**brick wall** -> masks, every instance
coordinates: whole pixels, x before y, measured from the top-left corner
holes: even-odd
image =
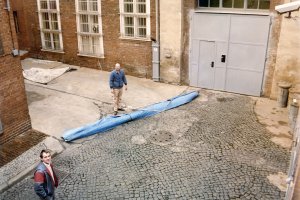
[[[103,0],[101,1],[102,23],[103,28],[104,58],[97,58],[81,56],[78,55],[78,46],[76,30],[76,21],[75,0],[60,0],[61,21],[62,35],[63,39],[64,53],[55,53],[47,51],[41,51],[42,46],[41,41],[39,27],[37,1],[35,0],[18,0],[23,6],[23,10],[25,22],[21,21],[26,27],[27,32],[24,33],[19,40],[22,40],[27,37],[29,42],[20,43],[22,44],[21,49],[28,49],[31,57],[43,59],[55,60],[74,65],[78,65],[84,67],[95,68],[99,69],[99,62],[103,70],[109,71],[114,68],[115,63],[118,62],[123,66],[127,74],[129,74],[141,77],[152,78],[152,45],[151,41],[144,41],[120,39],[120,20],[119,1],[117,0],[111,1]],[[155,39],[155,0],[150,0],[151,10],[150,16],[151,26],[151,36]]]
[[[12,138],[30,129],[31,125],[26,97],[21,65],[19,57],[14,57],[10,54],[13,48],[18,49],[17,38],[15,31],[12,12],[11,11],[9,17],[7,10],[2,9],[6,6],[6,0],[0,0],[0,27],[1,25],[0,34],[1,40],[2,42],[3,52],[0,56],[0,116],[4,130],[4,133],[0,135],[0,144],[6,142]]]

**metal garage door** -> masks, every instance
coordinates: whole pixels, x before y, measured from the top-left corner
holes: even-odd
[[[193,86],[211,89],[220,90],[251,95],[260,96],[263,81],[264,69],[269,32],[270,22],[270,16],[226,14],[194,13],[192,20],[191,39],[190,70],[190,85]]]

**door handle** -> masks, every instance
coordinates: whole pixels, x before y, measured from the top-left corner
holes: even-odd
[[[212,60],[211,65],[212,69],[214,66],[214,62]]]
[[[225,63],[226,59],[226,55],[221,55],[221,62]]]

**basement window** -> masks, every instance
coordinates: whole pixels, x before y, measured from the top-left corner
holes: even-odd
[[[61,28],[60,14],[59,5],[59,0],[38,0],[38,6],[39,20],[41,33],[42,47],[45,50],[63,51],[63,46]]]
[[[120,0],[120,28],[121,36],[122,38],[135,39],[150,39],[150,0]]]
[[[76,11],[77,31],[78,43],[79,55],[89,56],[96,57],[104,57],[103,40],[102,28],[101,7],[101,0],[76,0]]]

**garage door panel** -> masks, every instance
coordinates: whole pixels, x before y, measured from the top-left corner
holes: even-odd
[[[219,90],[223,90],[221,91],[225,90],[225,89],[224,85],[225,87],[226,75],[226,68],[216,68],[215,70],[215,74],[214,89]]]
[[[227,69],[226,86],[226,91],[245,94],[249,95],[260,96],[261,86],[261,82],[263,73],[257,72],[246,71],[234,69]]]
[[[190,70],[190,85],[193,86],[197,87],[198,85],[198,64],[192,64]]]
[[[200,41],[199,50],[199,62],[198,81],[198,86],[205,88],[213,88],[214,84],[214,68],[211,67],[211,63],[214,61],[215,57],[215,44],[214,42],[204,41]]]
[[[230,20],[229,21],[229,16],[224,15],[212,14],[205,14],[197,15],[198,14],[194,15],[193,23],[192,38],[195,38],[203,40],[216,40],[227,41],[229,33],[228,28]],[[209,21],[211,23],[206,23]]]
[[[266,47],[264,46],[249,45],[243,44],[229,44],[228,63],[228,67],[230,67],[248,70],[259,71],[263,71],[264,67],[265,55],[266,51]]]
[[[268,40],[268,36],[269,28],[268,24],[270,23],[270,18],[265,16],[243,16],[237,15],[239,16],[232,16],[231,19],[230,41],[231,42],[245,42],[255,44],[265,44]]]

